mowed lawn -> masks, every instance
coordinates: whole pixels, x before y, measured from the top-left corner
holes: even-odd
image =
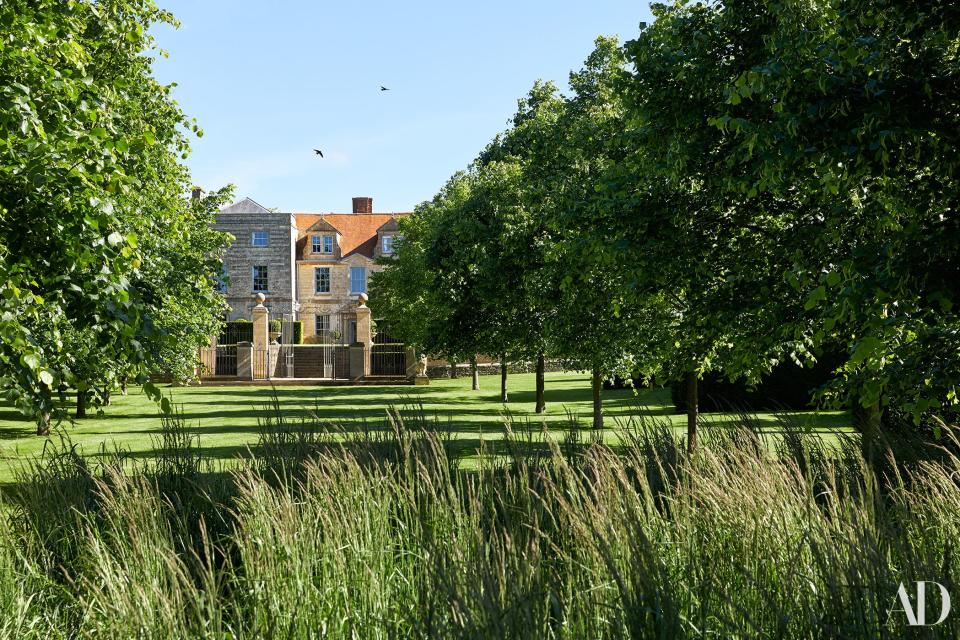
[[[499,402],[499,376],[483,376],[480,391],[471,391],[469,377],[432,381],[429,386],[224,386],[160,387],[180,410],[199,438],[200,445],[210,457],[225,460],[247,453],[248,447],[257,443],[259,418],[275,393],[285,414],[292,417],[316,415],[321,421],[338,424],[346,428],[383,427],[387,406],[412,408],[421,404],[427,416],[452,437],[462,441],[467,454],[484,440],[501,438],[505,413],[513,415],[515,428],[541,433],[544,427],[559,437],[568,422],[568,415],[576,415],[588,426],[593,405],[588,374],[568,372],[546,374],[546,414],[534,414],[534,374],[516,374],[509,377],[510,403]],[[62,423],[60,428],[84,455],[96,455],[103,444],[110,450],[120,448],[135,457],[149,457],[161,424],[158,407],[136,388],[126,396],[116,395],[112,404],[99,414],[91,410],[85,420]],[[644,389],[637,392],[630,390],[604,391],[605,440],[616,443],[623,420],[640,412],[671,422],[682,432],[686,416],[674,415],[668,389]],[[0,406],[0,482],[11,480],[14,467],[42,451],[48,439],[35,436],[35,424],[8,406]],[[842,412],[811,412],[788,413],[792,422],[825,433],[848,428],[850,418]],[[706,429],[737,418],[729,414],[705,414]],[[775,430],[779,424],[776,415],[758,413],[759,422]]]

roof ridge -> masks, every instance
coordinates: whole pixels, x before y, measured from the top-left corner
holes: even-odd
[[[246,196],[243,200],[248,200],[256,205],[265,209],[269,210],[269,208],[261,204],[252,198],[253,197]]]
[[[245,196],[239,200],[221,208],[220,213],[271,213],[270,209],[264,206],[249,196]]]

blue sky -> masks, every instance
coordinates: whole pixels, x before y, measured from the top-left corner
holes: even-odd
[[[369,2],[178,0],[157,0],[161,7],[171,10],[182,23],[178,30],[160,26],[154,30],[159,45],[170,53],[156,62],[156,74],[163,83],[176,82],[175,96],[188,115],[197,118],[205,136],[194,140],[189,165],[196,183],[208,189],[234,182],[238,197],[249,196],[264,205],[287,211],[349,211],[352,196],[373,196],[375,211],[408,211],[417,203],[433,196],[451,174],[467,166],[488,141],[505,127],[520,98],[537,78],[550,79],[565,87],[568,73],[581,65],[599,34],[635,37],[639,22],[651,20],[647,3],[613,0],[588,2],[526,0]],[[324,150],[325,160],[313,155],[313,147]]]

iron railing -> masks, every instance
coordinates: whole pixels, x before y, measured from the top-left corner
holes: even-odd
[[[207,347],[200,350],[200,373],[201,377],[229,377],[237,375],[237,347],[234,345],[219,345],[215,347]]]

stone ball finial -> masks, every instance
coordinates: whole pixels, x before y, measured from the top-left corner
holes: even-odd
[[[367,294],[365,293],[360,293],[358,297],[358,306],[363,307],[365,307],[368,300],[369,299]]]
[[[256,300],[258,305],[263,305],[264,301],[265,301],[266,297],[263,293],[257,293],[255,297]]]

